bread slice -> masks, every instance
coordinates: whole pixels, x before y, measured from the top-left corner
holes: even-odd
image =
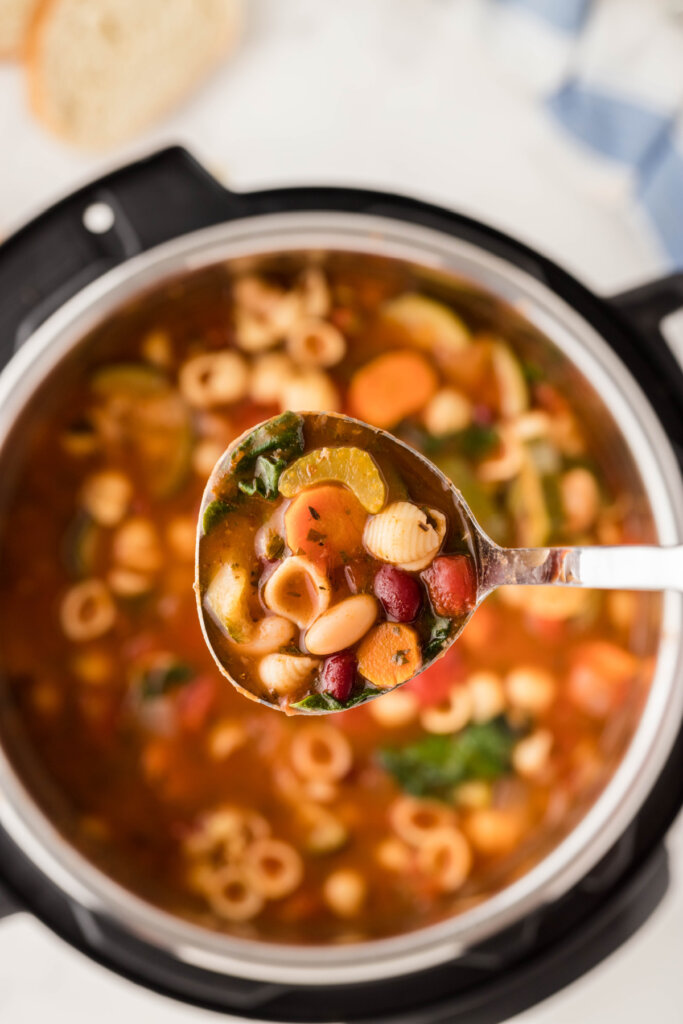
[[[235,45],[240,33],[243,9],[241,0],[44,0],[29,34],[27,67],[31,100],[37,116],[61,138],[95,150],[113,145],[136,133],[187,95]]]
[[[28,29],[40,0],[0,0],[0,57],[19,57],[23,51]]]

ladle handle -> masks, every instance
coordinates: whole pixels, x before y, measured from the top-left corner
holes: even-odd
[[[482,584],[484,594],[501,585],[564,585],[600,589],[657,591],[662,590],[683,591],[683,545],[668,547],[627,545],[609,547],[508,549],[493,547],[485,554]]]

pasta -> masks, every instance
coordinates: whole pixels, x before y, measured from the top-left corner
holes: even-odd
[[[290,748],[291,761],[298,775],[306,779],[334,782],[347,775],[352,765],[352,750],[349,742],[342,732],[331,726],[321,723],[317,724],[310,723],[300,730],[293,737]]]
[[[210,408],[233,402],[241,398],[247,393],[249,374],[247,363],[237,353],[227,350],[220,352],[204,353],[196,356],[186,362],[181,368],[179,374],[179,384],[182,395],[190,405],[200,408]]]
[[[280,840],[267,838],[253,843],[246,851],[243,864],[246,877],[252,888],[261,896],[267,899],[280,899],[290,894],[301,884],[304,873],[301,857],[294,847]]]
[[[346,343],[341,332],[331,324],[323,320],[310,317],[303,320],[298,321],[288,334],[286,343],[287,351],[295,364],[306,367],[331,367],[343,360],[346,350]]]
[[[423,509],[409,502],[402,501],[393,503],[368,521],[364,534],[364,542],[369,551],[377,558],[394,564],[401,568],[414,571],[423,569],[430,564],[440,547],[446,531],[446,517],[436,509]]]
[[[101,580],[91,579],[77,584],[70,588],[63,597],[60,609],[60,619],[62,628],[67,637],[76,641],[89,640],[107,633],[114,625],[116,618],[116,609],[108,589]]]
[[[389,822],[399,838],[412,847],[420,847],[433,835],[453,826],[454,820],[453,812],[446,805],[433,800],[419,800],[406,795],[395,800],[389,809]]]
[[[306,628],[326,610],[330,599],[330,586],[326,577],[309,559],[299,556],[294,556],[284,560],[269,577],[263,589],[263,599],[269,609],[277,614],[290,620],[301,628]]]
[[[431,876],[440,892],[453,892],[460,888],[466,880],[472,868],[472,856],[468,842],[458,829],[452,827],[436,830],[419,846],[416,859],[418,869]]]
[[[318,659],[301,655],[273,653],[267,655],[260,661],[259,674],[261,680],[270,692],[280,695],[286,695],[297,692],[305,682],[311,678],[320,663]]]
[[[439,735],[446,735],[460,730],[466,726],[472,716],[473,708],[473,702],[471,690],[464,686],[456,686],[450,688],[444,702],[422,709],[420,716],[421,725],[429,732]]]

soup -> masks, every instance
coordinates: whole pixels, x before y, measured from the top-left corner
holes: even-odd
[[[461,629],[476,602],[477,576],[470,526],[452,492],[405,449],[392,445],[385,436],[373,434],[365,425],[328,414],[318,418],[287,411],[242,436],[208,483],[210,500],[203,513],[197,573],[198,603],[212,651],[232,682],[246,694],[291,712],[347,710],[410,680],[438,656]]]
[[[649,540],[650,512],[629,498],[634,469],[590,386],[523,319],[465,282],[423,274],[399,262],[331,253],[324,261],[287,254],[256,266],[217,266],[162,286],[103,323],[52,373],[17,430],[4,486],[0,536],[0,663],[3,678],[4,742],[34,797],[71,843],[109,875],[153,903],[204,926],[247,938],[296,943],[346,942],[392,935],[426,925],[473,906],[527,871],[571,829],[609,780],[634,731],[651,676],[659,603],[656,595],[604,594],[569,588],[503,588],[480,607],[447,655],[397,691],[329,718],[287,717],[243,698],[221,677],[202,639],[192,589],[196,517],[205,480],[228,444],[258,422],[289,409],[342,410],[391,431],[433,459],[458,484],[483,527],[499,542],[522,545]]]

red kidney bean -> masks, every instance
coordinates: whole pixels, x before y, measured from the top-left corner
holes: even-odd
[[[454,618],[465,614],[474,608],[476,601],[477,581],[472,561],[469,556],[463,554],[438,556],[429,567],[421,575],[428,588],[430,599],[434,609],[438,615]]]
[[[357,665],[354,653],[347,649],[325,659],[322,670],[322,690],[343,703],[350,696],[356,676],[356,669]]]
[[[409,622],[415,619],[419,611],[422,599],[421,587],[417,579],[405,571],[387,564],[382,566],[376,574],[374,580],[374,593],[380,601],[386,613],[399,622]]]

